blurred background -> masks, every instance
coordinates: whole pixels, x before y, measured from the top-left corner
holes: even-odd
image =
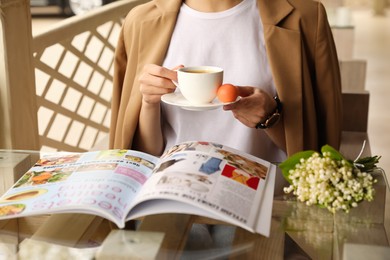
[[[51,15],[61,15],[66,16],[79,15],[86,12],[102,6],[116,0],[30,0],[31,8],[32,13],[38,15],[40,14],[44,16]]]

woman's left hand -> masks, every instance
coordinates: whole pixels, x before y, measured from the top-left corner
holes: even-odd
[[[234,103],[222,106],[225,111],[232,111],[235,118],[248,127],[255,128],[259,122],[264,122],[275,110],[277,106],[275,101],[270,94],[258,88],[250,87],[239,87],[239,96],[241,96],[240,100]]]

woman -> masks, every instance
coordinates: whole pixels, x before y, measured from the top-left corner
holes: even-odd
[[[224,144],[270,161],[281,161],[293,153],[307,149],[319,149],[324,143],[339,148],[341,129],[341,87],[337,55],[331,32],[323,5],[315,1],[301,0],[223,0],[155,0],[133,9],[125,19],[116,51],[110,142],[110,148],[128,148],[140,150],[160,156],[166,148],[178,142],[191,140],[210,141]],[[181,65],[212,65],[224,68],[224,82],[240,86],[241,100],[222,109],[198,112],[188,111],[161,102],[161,96],[175,91],[175,85],[170,81],[178,78],[174,67]],[[276,124],[263,126],[277,112],[281,112],[282,118]],[[282,103],[282,113],[280,107],[277,100]]]
[[[194,140],[220,143],[246,152],[270,161],[281,161],[293,153],[307,149],[319,149],[324,143],[339,148],[341,129],[341,87],[337,54],[323,5],[314,1],[304,0],[155,0],[132,9],[124,21],[116,52],[110,140],[110,147],[138,149],[158,156],[167,148],[182,141]],[[240,86],[241,99],[234,104],[225,106],[221,109],[198,112],[188,111],[161,102],[161,95],[177,91],[171,80],[177,80],[176,68],[182,64],[187,66],[196,65],[212,65],[224,68],[224,82]],[[209,238],[210,226],[194,225],[187,246],[208,246],[214,242],[216,246],[227,246],[232,240],[234,229],[215,225],[210,232],[214,239]],[[270,120],[281,113],[281,120]],[[282,185],[280,181],[276,190]]]

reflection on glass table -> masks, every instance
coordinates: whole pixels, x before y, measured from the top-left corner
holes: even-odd
[[[182,256],[213,259],[217,258],[266,259],[292,259],[298,257],[302,259],[342,259],[343,256],[350,255],[355,245],[365,245],[367,253],[373,248],[377,252],[388,252],[389,244],[389,189],[382,174],[377,173],[376,196],[374,202],[364,202],[347,214],[339,211],[334,215],[325,209],[314,206],[309,207],[302,203],[297,203],[292,196],[278,196],[273,201],[271,234],[269,238],[237,228],[231,246],[200,247],[195,250],[186,250],[186,242],[192,223],[201,223],[221,225],[227,225],[214,220],[181,214],[168,214],[148,216],[134,223],[130,221],[125,230],[120,230],[108,221],[95,216],[76,214],[47,215],[0,221],[0,255],[8,259],[30,259],[35,255],[45,259],[52,259],[53,254],[57,257],[84,259],[103,259],[119,257],[144,259],[177,258]],[[0,150],[0,170],[3,192],[8,188],[39,159],[39,152],[29,151],[12,151]]]

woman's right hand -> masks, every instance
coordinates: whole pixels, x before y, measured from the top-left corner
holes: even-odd
[[[143,102],[150,104],[159,104],[161,100],[161,96],[165,94],[174,92],[177,87],[173,84],[172,80],[177,81],[177,72],[174,70],[183,66],[181,65],[172,70],[166,68],[158,65],[152,64],[145,65],[140,77],[139,76],[140,87],[140,91],[143,97]]]

